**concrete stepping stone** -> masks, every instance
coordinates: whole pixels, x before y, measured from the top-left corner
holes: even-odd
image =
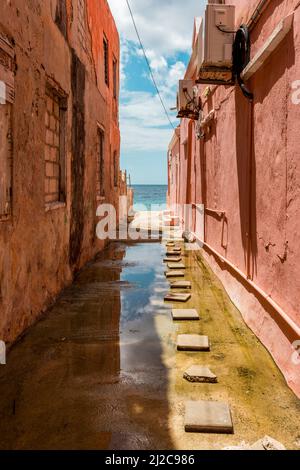
[[[181,252],[179,252],[167,251],[166,254],[167,257],[177,257],[181,256]]]
[[[170,284],[171,289],[191,289],[192,287],[192,285],[190,281],[186,281],[182,280],[183,281],[176,281],[171,283],[171,286]]]
[[[200,320],[199,314],[198,314],[197,310],[193,309],[173,309],[172,312],[172,316],[174,321],[195,321]]]
[[[175,262],[177,263],[182,261],[182,258],[181,257],[177,257],[169,258],[171,257],[166,257],[164,260],[164,262]]]
[[[223,402],[203,401],[186,401],[185,418],[185,431],[188,432],[210,433],[227,434],[233,434],[234,431],[231,413],[229,405]]]
[[[191,335],[185,334],[183,335],[179,335],[177,339],[177,349],[180,351],[210,351],[210,344],[209,339],[207,336],[195,335]]]
[[[218,381],[217,376],[211,372],[210,368],[206,366],[193,365],[186,370],[183,375],[183,378],[190,382],[195,383],[217,383]]]
[[[165,301],[185,302],[186,302],[191,299],[191,294],[172,293],[171,293],[170,293],[165,296]]]
[[[177,271],[173,270],[171,271],[167,271],[165,274],[167,278],[169,278],[184,277],[185,275],[186,274],[182,271]]]
[[[168,247],[175,247],[175,242],[167,242],[166,245]]]
[[[179,247],[174,247],[173,250],[173,252],[178,252],[176,253],[180,252],[181,254],[182,249]]]
[[[171,269],[186,269],[186,266],[182,263],[175,263],[171,262],[173,263],[168,263],[168,268]]]

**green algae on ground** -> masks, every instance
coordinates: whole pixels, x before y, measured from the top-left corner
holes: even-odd
[[[183,253],[186,268],[186,279],[191,281],[193,296],[184,308],[197,309],[201,317],[199,322],[173,322],[171,314],[172,304],[165,304],[163,299],[169,288],[169,281],[165,279],[163,260],[165,247],[159,244],[140,243],[128,245],[115,243],[81,271],[72,286],[63,293],[45,318],[28,331],[24,338],[10,350],[7,366],[0,369],[0,449],[152,449],[218,449],[244,441],[253,442],[268,434],[292,449],[300,448],[299,428],[300,402],[289,389],[269,354],[245,324],[220,283],[198,252]],[[232,409],[235,436],[188,434],[184,432],[184,403],[188,400],[207,400],[226,401]],[[211,342],[211,352],[199,353],[176,352],[177,334],[207,334]],[[219,384],[194,384],[183,380],[183,372],[194,364],[209,366],[218,377]]]

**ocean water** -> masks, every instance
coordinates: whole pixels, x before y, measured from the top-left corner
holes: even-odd
[[[166,210],[166,198],[168,189],[167,185],[133,185],[134,193],[134,208],[136,211],[147,210]]]

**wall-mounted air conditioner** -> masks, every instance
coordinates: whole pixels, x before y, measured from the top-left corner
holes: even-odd
[[[197,87],[194,80],[179,80],[179,91],[177,97],[177,102],[178,118],[182,118],[184,117],[192,119],[198,119],[199,113],[199,104],[197,98],[198,94],[197,93]]]
[[[201,66],[202,66],[204,59],[204,39],[203,32],[204,28],[203,21],[202,19],[201,24],[194,48],[195,48],[197,56],[197,63],[196,72],[197,76],[199,75]]]
[[[226,4],[211,3],[206,6],[206,15],[203,56],[200,49],[198,56],[198,77],[197,82],[202,83],[232,83],[232,66],[233,48],[235,24],[235,6]]]
[[[203,21],[202,17],[197,17],[194,21],[194,28],[192,46],[192,54],[186,72],[185,79],[195,79],[199,71],[200,63],[204,62],[203,61],[204,42],[203,31]]]

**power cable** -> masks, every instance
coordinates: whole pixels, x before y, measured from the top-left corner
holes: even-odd
[[[149,70],[150,74],[152,80],[158,96],[160,100],[162,106],[168,120],[173,130],[174,129],[175,131],[175,128],[170,118],[166,105],[165,105],[162,97],[157,84],[155,78],[153,74],[152,69],[150,64],[144,47],[139,33],[133,13],[133,12],[130,5],[129,0],[126,0],[126,1],[130,14],[134,27],[138,40],[144,56],[147,65]]]

